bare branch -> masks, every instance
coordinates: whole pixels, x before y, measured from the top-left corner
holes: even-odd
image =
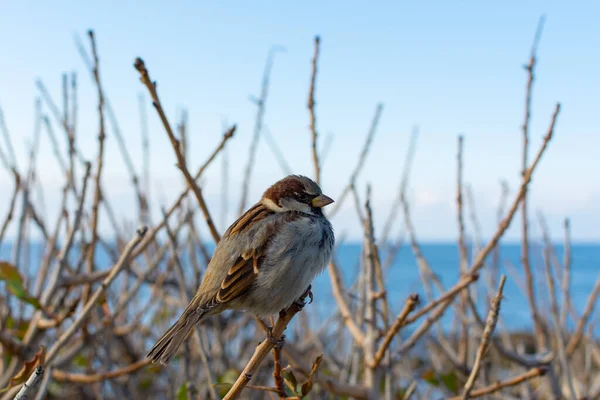
[[[548,285],[548,289],[551,306],[551,314],[554,325],[554,331],[556,338],[556,346],[560,362],[562,375],[567,382],[571,397],[572,400],[577,400],[569,366],[568,364],[565,347],[565,340],[563,334],[563,330],[560,324],[559,310],[556,298],[555,282],[552,273],[550,262],[550,252],[547,247],[544,252],[544,262],[547,281]]]
[[[279,165],[284,175],[291,175],[293,171],[275,140],[271,132],[269,127],[265,124],[262,131],[265,137],[266,141],[269,146]]]
[[[534,279],[531,270],[529,248],[527,202],[528,184],[524,188],[523,197],[521,203],[522,225],[522,233],[521,260],[523,267],[527,289],[527,295],[534,323],[538,345],[542,347],[547,347],[546,340],[536,302],[534,287]],[[529,64],[525,68],[528,73],[528,80],[526,92],[525,115],[525,119],[522,127],[523,135],[523,151],[522,174],[524,179],[527,172],[528,165],[529,124],[531,112],[531,97],[533,84],[535,75],[534,74],[536,63],[536,53],[537,47],[541,34],[545,19],[542,15],[540,19],[531,51]]]
[[[248,193],[252,169],[255,163],[255,158],[260,135],[262,131],[263,122],[271,72],[275,54],[283,49],[280,47],[273,47],[268,51],[267,59],[264,70],[260,98],[256,101],[257,107],[257,112],[252,140],[249,149],[249,157],[245,169],[239,208],[238,209],[238,215],[241,215],[244,211],[246,207]]]
[[[414,310],[418,303],[420,297],[416,294],[412,294],[407,300],[404,307],[392,325],[386,333],[384,338],[377,351],[374,358],[371,362],[371,366],[375,369],[383,359],[386,351],[394,337],[405,323],[405,321],[409,314]]]
[[[543,376],[547,372],[547,368],[540,367],[536,367],[522,374],[512,378],[502,381],[497,382],[484,388],[473,390],[470,394],[469,398],[476,398],[480,397],[497,392],[505,388],[515,386],[528,380],[532,379],[536,377]],[[463,400],[462,396],[458,396],[447,399],[450,400]]]
[[[314,54],[312,62],[312,70],[308,101],[308,107],[310,115],[310,130],[312,134],[312,158],[315,171],[315,181],[320,185],[320,178],[321,174],[319,156],[317,148],[317,144],[318,134],[316,126],[315,103],[315,87],[316,83],[317,69],[320,45],[320,37],[316,36],[314,40],[315,46]]]
[[[140,72],[142,82],[147,88],[152,98],[154,106],[164,126],[173,147],[178,163],[178,167],[183,174],[188,185],[194,193],[204,216],[212,236],[215,242],[220,241],[220,235],[215,226],[203,196],[200,188],[190,174],[185,163],[185,161],[179,145],[179,141],[176,139],[166,116],[161,105],[156,89],[156,83],[151,81],[145,65],[141,58],[137,58],[134,65],[136,69]]]
[[[479,373],[481,367],[481,363],[489,345],[491,337],[495,329],[499,314],[500,306],[503,295],[504,284],[506,280],[506,276],[502,275],[496,295],[493,300],[487,319],[486,325],[484,330],[471,373],[464,387],[463,399],[468,399],[472,390]]]
[[[91,243],[88,249],[86,268],[87,273],[93,273],[98,236],[99,206],[102,199],[101,179],[103,167],[104,155],[105,130],[104,113],[104,98],[100,79],[99,68],[99,64],[94,33],[91,29],[88,33],[90,39],[94,61],[93,72],[97,88],[98,96],[99,133],[98,138],[99,148],[97,158],[97,167],[95,179],[95,191],[92,209],[91,224]],[[86,303],[92,286],[86,286],[82,295],[82,300]],[[68,128],[65,124],[65,128],[68,132]]]
[[[401,181],[399,185],[398,194],[396,199],[392,205],[389,216],[387,217],[382,233],[382,243],[387,243],[393,224],[397,216],[398,211],[402,204],[402,197],[406,192],[412,164],[416,150],[417,139],[419,134],[419,130],[418,126],[414,126],[412,131],[406,155],[404,159],[404,165],[402,173]]]
[[[343,190],[341,194],[336,199],[335,207],[328,213],[330,218],[334,216],[340,208],[349,192],[352,186],[356,185],[356,180],[364,165],[379,123],[379,121],[383,108],[383,103],[377,103],[374,116],[364,144],[361,152],[357,160],[357,163],[350,177],[348,185]]]

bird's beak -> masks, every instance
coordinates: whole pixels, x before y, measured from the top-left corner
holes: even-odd
[[[334,200],[329,197],[325,195],[321,194],[314,198],[311,203],[313,207],[318,208],[320,208],[330,204],[334,202]]]

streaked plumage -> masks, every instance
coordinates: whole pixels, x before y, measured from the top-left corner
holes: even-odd
[[[197,293],[178,320],[155,345],[148,355],[154,362],[167,363],[197,323],[204,317],[220,313],[228,309],[247,311],[261,317],[272,315],[289,306],[305,292],[315,277],[330,261],[334,244],[334,233],[330,223],[323,214],[321,208],[334,201],[323,194],[315,182],[305,176],[291,175],[277,182],[264,192],[262,199],[249,209],[228,228],[216,248]]]

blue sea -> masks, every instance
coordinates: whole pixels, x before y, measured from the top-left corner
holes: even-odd
[[[501,244],[500,250],[499,272],[507,275],[500,315],[504,327],[513,331],[531,330],[531,315],[527,300],[520,287],[525,282],[520,260],[520,244]],[[402,307],[406,298],[412,293],[419,293],[423,304],[427,301],[420,278],[415,258],[409,245],[404,245],[400,249],[394,262],[384,271],[389,303],[392,312],[397,313]],[[571,249],[572,262],[570,290],[573,308],[578,318],[581,314],[594,285],[600,274],[600,244],[572,244]],[[459,256],[457,245],[453,243],[423,243],[420,248],[432,269],[447,289],[456,283],[459,277],[458,264]],[[326,269],[313,283],[314,302],[308,306],[311,321],[318,325],[337,308],[336,302],[331,293],[329,274]],[[361,244],[353,243],[340,245],[337,251],[336,259],[347,287],[350,288],[360,272]],[[534,272],[536,293],[538,305],[543,313],[549,312],[550,302],[543,257],[543,249],[541,245],[531,245],[531,264]],[[486,275],[490,270],[491,254],[481,272],[478,286],[481,290],[477,302],[482,314],[487,315],[487,305],[484,292]],[[43,252],[43,246],[33,244],[30,249],[30,275],[34,274]],[[97,268],[104,269],[112,266],[112,261],[104,251],[97,251]],[[7,261],[12,259],[10,242],[0,246],[0,260]],[[596,321],[593,334],[600,338],[600,326],[597,322],[600,314],[600,304],[597,304],[590,322]],[[452,326],[453,318],[449,309],[442,320],[443,328],[447,330]],[[558,259],[562,261],[563,255],[563,245],[555,245],[555,251]],[[558,304],[562,303],[560,292],[561,284],[557,280],[556,287]],[[182,262],[187,266],[187,255],[181,255]],[[382,249],[381,258],[385,261],[387,252]],[[76,254],[71,254],[70,259],[76,259]],[[189,276],[193,276],[192,270],[188,270]],[[213,246],[207,246],[211,251]]]
[[[527,298],[520,288],[524,286],[524,275],[521,263],[521,244],[502,244],[500,250],[499,273],[507,276],[500,313],[503,326],[512,331],[530,330],[532,328],[530,307]],[[573,244],[571,248],[571,261],[570,292],[573,309],[580,316],[596,282],[600,277],[600,244]],[[422,285],[415,257],[409,245],[405,245],[400,249],[395,261],[384,273],[390,307],[396,314],[400,311],[407,297],[413,293],[419,293],[422,305],[426,302],[425,292]],[[420,245],[422,253],[434,272],[447,290],[459,280],[459,255],[458,246],[454,243],[425,243]],[[538,307],[544,314],[550,311],[549,293],[543,256],[543,247],[530,245],[531,264],[535,281],[534,289],[536,293]],[[349,244],[341,247],[337,254],[337,259],[348,287],[356,278],[359,270],[358,263],[362,246],[358,244]],[[486,259],[486,265],[480,272],[477,306],[484,317],[487,315],[486,288],[485,280],[491,269],[492,254]],[[335,307],[335,301],[331,293],[329,274],[326,272],[318,277],[313,285],[316,289],[315,293],[325,297],[327,307]],[[600,304],[598,300],[590,321],[596,320],[594,335],[600,337],[600,326],[597,322],[600,315]],[[452,326],[453,319],[449,309],[442,320],[444,329],[448,330]],[[562,244],[554,247],[558,259],[562,262],[564,252]],[[559,306],[562,304],[561,285],[556,279],[556,292]],[[469,260],[474,259],[473,251],[469,249]],[[382,259],[387,253],[382,250]],[[557,279],[554,267],[552,272]]]

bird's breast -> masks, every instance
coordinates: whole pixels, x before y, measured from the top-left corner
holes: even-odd
[[[251,311],[261,315],[272,315],[289,306],[302,295],[314,279],[330,261],[334,244],[334,235],[330,224],[325,218],[303,217],[282,227],[278,234],[273,237],[266,251],[264,261],[248,299]]]

